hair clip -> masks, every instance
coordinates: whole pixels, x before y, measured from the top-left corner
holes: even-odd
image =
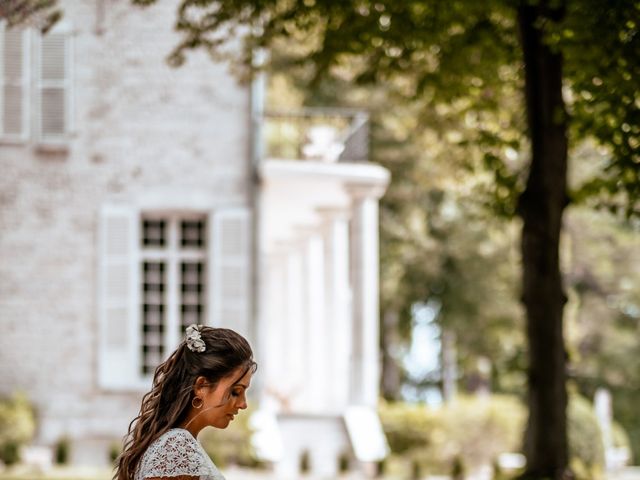
[[[187,346],[191,351],[200,353],[206,351],[206,345],[204,341],[201,336],[199,329],[203,325],[197,325],[193,324],[188,326],[186,330],[186,336],[185,340]]]

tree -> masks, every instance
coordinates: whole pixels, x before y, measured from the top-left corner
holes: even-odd
[[[9,26],[29,24],[36,25],[45,34],[62,16],[62,12],[56,8],[56,0],[3,0],[0,4],[0,19],[5,19]]]
[[[566,428],[566,354],[563,333],[563,308],[566,300],[560,272],[559,249],[563,212],[570,199],[567,184],[568,133],[593,135],[611,150],[611,157],[605,174],[587,184],[578,199],[589,193],[608,193],[611,207],[624,210],[629,215],[637,214],[640,185],[637,150],[639,129],[637,91],[640,63],[637,36],[638,2],[631,0],[620,0],[603,5],[596,0],[495,0],[490,2],[409,0],[402,2],[387,0],[345,2],[337,0],[286,1],[282,0],[183,0],[178,13],[177,29],[185,34],[171,59],[180,64],[186,49],[203,48],[218,56],[227,40],[245,34],[244,64],[250,66],[252,50],[270,46],[280,38],[311,40],[311,51],[301,60],[313,63],[319,76],[332,67],[350,62],[361,70],[355,80],[362,82],[402,76],[408,96],[446,103],[477,93],[474,109],[480,112],[495,108],[495,94],[510,84],[523,82],[530,155],[526,184],[517,201],[517,214],[522,220],[522,300],[527,312],[529,416],[525,445],[527,460],[526,476],[560,478],[566,475],[568,454]],[[563,84],[573,89],[575,95],[570,104],[574,118],[569,118],[563,95]],[[501,159],[496,159],[496,173],[503,171]],[[144,5],[154,0],[137,0]],[[580,64],[587,57],[591,63]],[[622,180],[614,178],[622,172]]]

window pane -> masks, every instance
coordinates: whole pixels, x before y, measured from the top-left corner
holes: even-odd
[[[154,220],[144,219],[142,227],[142,242],[144,247],[164,247],[166,244],[166,220]]]
[[[65,76],[65,36],[62,34],[50,34],[42,37],[41,68],[41,75],[43,80],[64,80]]]
[[[42,133],[44,136],[51,135],[63,135],[65,132],[66,119],[65,118],[65,92],[63,87],[47,87],[42,89],[41,108],[42,120]]]
[[[15,28],[10,29],[4,31],[4,46],[2,58],[4,66],[4,81],[10,84],[18,84],[22,83],[23,77],[23,59],[24,37],[23,30]]]
[[[186,330],[186,327],[192,324],[203,324],[204,314],[205,296],[204,281],[205,269],[204,262],[199,261],[197,262],[181,262],[181,281],[180,285],[181,299],[181,304],[180,308],[182,333]]]
[[[4,88],[4,97],[3,120],[2,124],[4,128],[3,134],[18,135],[22,134],[23,118],[23,88],[19,86],[5,85]]]
[[[199,220],[185,220],[181,221],[181,246],[187,248],[201,248],[205,246],[205,229],[206,227],[204,218]]]
[[[152,373],[163,358],[164,345],[163,338],[165,318],[165,301],[164,294],[166,290],[165,272],[166,268],[164,262],[144,262],[142,270],[143,291],[142,316],[142,374]]]

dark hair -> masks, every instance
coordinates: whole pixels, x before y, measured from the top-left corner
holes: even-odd
[[[154,374],[152,389],[143,397],[139,414],[130,424],[124,440],[123,451],[116,461],[115,480],[132,480],[142,455],[153,441],[170,429],[180,425],[189,412],[194,394],[193,387],[196,380],[199,376],[205,377],[211,386],[215,386],[221,379],[228,376],[239,369],[243,369],[240,379],[249,371],[257,368],[250,345],[241,335],[230,329],[199,326],[199,330],[206,347],[204,352],[191,351],[183,341],[167,360],[157,367]]]

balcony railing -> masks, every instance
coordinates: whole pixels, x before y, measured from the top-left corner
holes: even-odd
[[[297,160],[312,160],[330,163],[341,162],[368,162],[369,132],[369,121],[368,114],[361,110],[314,108],[306,108],[295,111],[269,111],[265,113],[262,125],[264,156],[270,158]]]

